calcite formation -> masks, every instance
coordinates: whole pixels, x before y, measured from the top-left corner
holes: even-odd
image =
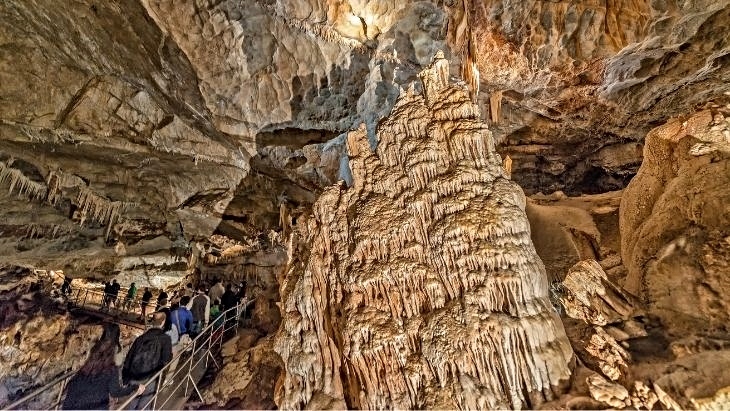
[[[730,306],[725,295],[730,285],[728,275],[730,252],[730,185],[730,108],[714,106],[682,118],[676,118],[653,130],[646,136],[645,157],[637,175],[626,189],[622,198],[620,214],[621,246],[623,261],[629,271],[625,285],[627,290],[651,302],[652,310],[664,320],[667,325],[678,330],[703,330],[707,328],[724,328],[730,319]]]
[[[285,363],[285,374],[278,402],[282,408],[298,408],[342,400],[351,408],[454,408],[469,409],[534,407],[546,399],[552,399],[570,373],[572,353],[560,321],[549,302],[546,272],[532,245],[522,190],[507,178],[490,133],[481,122],[479,112],[464,84],[450,84],[448,67],[438,54],[429,68],[420,73],[424,90],[418,94],[413,86],[401,94],[390,115],[378,125],[376,151],[371,150],[364,128],[349,134],[347,144],[353,183],[349,189],[341,184],[328,188],[315,205],[312,218],[299,225],[300,240],[292,239],[289,271],[281,287],[283,320],[275,346]]]
[[[561,302],[569,317],[582,320],[589,324],[602,326],[628,318],[636,312],[636,299],[608,279],[605,272],[596,260],[585,260],[578,263],[570,269],[563,283],[563,293],[561,297]]]
[[[21,170],[14,168],[3,162],[0,162],[0,185],[7,182],[9,185],[8,193],[26,197],[35,200],[42,200],[46,197],[48,190],[44,183],[37,182],[32,180],[23,174]]]

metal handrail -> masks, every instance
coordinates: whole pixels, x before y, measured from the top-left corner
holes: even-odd
[[[224,335],[232,329],[238,330],[238,323],[242,313],[245,313],[247,308],[255,299],[244,300],[236,306],[220,313],[218,317],[210,322],[190,344],[192,351],[188,348],[180,351],[170,362],[151,378],[147,382],[158,380],[157,390],[152,400],[154,406],[160,393],[160,377],[183,355],[191,351],[190,357],[178,366],[178,370],[173,373],[173,377],[178,376],[181,370],[188,366],[188,371],[172,392],[168,396],[162,404],[163,407],[173,396],[182,383],[192,383],[194,390],[201,395],[196,382],[192,376],[193,365],[191,360],[207,346],[205,353],[206,369],[210,358],[218,366],[213,354],[215,345],[219,345],[216,352],[222,348]],[[37,407],[44,409],[58,409],[61,404],[67,382],[75,375],[77,371],[69,371],[57,377],[4,407],[3,410],[15,409],[22,405],[27,403],[52,389],[57,385],[61,384],[55,402]],[[89,300],[89,294],[105,296],[104,292],[79,287],[75,297],[76,305],[82,308],[86,307]],[[120,408],[126,407],[137,395],[135,394],[125,401]],[[134,306],[139,306],[141,312],[141,299],[136,299]],[[195,363],[195,366],[199,365],[203,358],[199,358]],[[235,310],[235,317],[228,317]],[[197,341],[202,342],[196,350]],[[154,301],[148,301],[149,306],[153,305]],[[188,395],[187,384],[184,396]]]
[[[146,316],[142,315],[143,301],[140,297],[127,301],[126,297],[117,297],[113,306],[108,299],[107,293],[87,288],[79,288],[76,292],[71,294],[68,300],[78,308],[87,309],[91,308],[95,311],[104,312],[111,314],[125,314],[135,316],[141,318],[141,324],[146,324]],[[147,313],[154,311],[155,304],[152,300],[146,303],[147,308],[152,307]]]
[[[3,410],[9,410],[16,409],[21,405],[26,403],[37,397],[41,394],[46,392],[54,386],[58,384],[61,384],[60,390],[55,403],[51,404],[51,406],[46,405],[38,408],[54,409],[58,409],[61,403],[61,398],[64,391],[65,385],[69,379],[73,377],[76,373],[76,371],[69,371],[55,378],[47,384],[32,391],[19,399],[4,407]]]
[[[146,382],[148,383],[157,380],[156,394],[145,404],[145,408],[152,404],[154,408],[159,409],[165,406],[176,393],[183,383],[187,384],[184,394],[187,399],[188,391],[187,383],[192,385],[193,390],[200,396],[201,394],[191,372],[205,359],[207,368],[209,359],[218,366],[213,353],[221,350],[223,342],[224,335],[232,329],[238,330],[238,321],[247,308],[255,299],[243,301],[236,306],[223,312],[206,327],[200,333],[190,344],[188,348],[182,350],[165,366]],[[61,384],[55,403],[38,405],[38,409],[58,409],[62,402],[66,384],[78,371],[68,371],[3,408],[3,410],[9,410],[16,409],[20,406],[27,403],[52,389],[57,385]],[[160,379],[171,367],[171,366],[184,355],[190,350],[190,355],[185,361],[177,365],[176,370],[172,372],[173,380],[170,384],[162,388],[160,383],[165,381]],[[186,371],[173,390],[169,393],[158,408],[156,404],[161,393],[160,389],[173,385],[182,371]],[[131,396],[118,407],[118,409],[125,408],[137,395]],[[236,315],[232,318],[228,315],[235,310]],[[203,356],[198,355],[204,350]]]
[[[197,385],[198,381],[193,377],[193,373],[205,358],[205,369],[207,369],[209,359],[218,366],[213,353],[219,351],[222,347],[224,335],[229,331],[235,329],[236,335],[238,330],[238,324],[241,314],[245,312],[249,304],[256,300],[252,299],[243,301],[236,306],[222,312],[192,340],[189,346],[177,353],[172,360],[150,378],[145,381],[145,385],[155,384],[155,394],[140,408],[147,409],[151,404],[151,409],[162,409],[177,393],[185,383],[184,398],[188,397],[188,388],[192,385],[191,394],[194,390],[202,400],[202,395]],[[116,408],[121,410],[127,408],[132,401],[141,396],[135,393]],[[161,403],[158,402],[166,388],[166,395]],[[168,377],[168,371],[171,375],[170,383],[165,384]],[[185,371],[184,375],[176,382],[182,371]],[[180,361],[186,355],[185,361]]]

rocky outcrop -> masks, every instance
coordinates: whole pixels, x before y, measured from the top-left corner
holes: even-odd
[[[636,298],[627,293],[620,287],[610,281],[598,262],[591,260],[586,260],[580,262],[571,268],[562,284],[563,292],[560,299],[566,313],[569,317],[581,320],[587,323],[602,326],[627,320],[639,313],[639,304]]]
[[[722,93],[729,91],[727,53],[730,48],[730,35],[721,29],[723,22],[730,18],[730,4],[725,1],[705,1],[693,2],[659,1],[566,2],[497,0],[477,1],[460,0],[449,3],[451,27],[466,27],[472,33],[475,59],[480,75],[483,107],[495,105],[492,96],[499,101],[493,130],[501,151],[512,158],[513,177],[528,193],[561,190],[570,195],[598,193],[623,188],[641,163],[641,142],[649,131],[672,116],[681,115],[714,98],[726,99]]]
[[[422,72],[423,92],[406,91],[378,129],[378,149],[372,152],[364,129],[349,134],[347,144],[354,185],[348,189],[340,185],[328,188],[315,205],[314,214],[302,229],[309,249],[305,255],[292,254],[293,261],[282,287],[284,321],[274,346],[286,365],[279,406],[298,409],[327,398],[358,408],[404,407],[453,408],[531,407],[553,398],[569,375],[572,354],[559,321],[548,300],[545,271],[531,244],[522,191],[505,176],[490,134],[479,121],[479,113],[464,85],[449,85],[447,68],[438,53],[430,67]]]
[[[653,311],[662,317],[667,325],[681,329],[701,330],[725,325],[730,318],[730,312],[723,294],[730,286],[726,275],[730,258],[730,216],[727,205],[730,201],[728,182],[730,178],[730,118],[726,109],[717,108],[702,111],[687,117],[675,119],[649,133],[646,138],[645,157],[639,172],[625,191],[621,206],[622,257],[628,271],[626,288],[647,300]]]
[[[277,354],[273,352],[273,337],[259,339],[260,335],[253,331],[243,331],[225,344],[222,351],[223,357],[223,367],[217,374],[211,386],[207,388],[203,394],[205,403],[223,406],[227,409],[273,409],[277,406],[274,402],[275,386],[282,370],[281,360]]]
[[[439,48],[460,67],[484,116],[491,118],[496,141],[511,158],[513,178],[529,192],[561,190],[570,194],[623,188],[641,161],[641,140],[650,127],[701,102],[722,96],[727,89],[727,35],[716,35],[730,12],[724,2],[629,2],[568,4],[551,2],[524,3],[504,0],[432,2],[348,1],[254,1],[249,3],[153,0],[78,1],[66,6],[49,0],[1,3],[0,8],[1,71],[0,94],[0,159],[5,165],[1,185],[12,186],[12,195],[0,198],[1,210],[13,210],[26,201],[27,215],[4,213],[1,221],[15,220],[2,229],[1,261],[66,270],[71,276],[110,276],[130,269],[148,275],[185,276],[191,242],[203,242],[215,232],[238,240],[277,227],[280,206],[309,208],[325,186],[347,176],[343,134],[364,121],[372,144],[376,123],[389,112],[399,94]],[[140,254],[138,243],[165,236],[170,245]],[[123,256],[111,251],[117,246],[128,251]]]

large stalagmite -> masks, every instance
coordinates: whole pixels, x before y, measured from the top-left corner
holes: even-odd
[[[328,188],[315,205],[311,219],[301,223],[291,245],[289,269],[281,287],[284,319],[275,345],[286,366],[276,399],[282,408],[316,407],[399,408],[509,408],[530,407],[552,398],[569,375],[573,355],[560,321],[549,302],[546,272],[531,243],[529,225],[524,212],[525,198],[520,188],[506,177],[490,133],[479,119],[479,111],[464,85],[449,83],[448,65],[438,58],[420,74],[424,92],[403,91],[389,116],[379,124],[377,150],[372,152],[364,128],[349,134],[347,144],[353,187],[335,186]]]

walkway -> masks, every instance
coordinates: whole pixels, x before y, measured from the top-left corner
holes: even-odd
[[[145,401],[144,409],[181,409],[193,393],[203,400],[198,385],[211,365],[220,368],[216,358],[226,340],[237,334],[240,320],[248,307],[254,300],[248,301],[244,300],[237,306],[225,311],[193,340],[183,347],[179,344],[175,347],[173,360],[149,380],[147,384],[155,384],[155,395]],[[114,308],[106,310],[102,308],[103,293],[94,290],[78,289],[68,298],[75,308],[114,322],[145,328],[144,324],[139,320],[141,312],[140,305]],[[60,409],[67,382],[75,375],[75,370],[60,375],[45,385],[34,390],[11,404],[3,405],[3,410],[18,409]],[[118,404],[117,409],[125,409],[137,396],[133,395]],[[43,291],[53,293],[53,288],[44,283]],[[49,274],[51,281],[56,279]]]

